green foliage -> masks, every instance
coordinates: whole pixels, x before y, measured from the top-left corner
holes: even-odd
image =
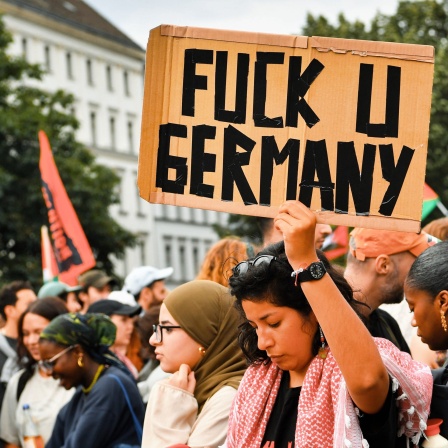
[[[134,245],[136,238],[111,218],[108,209],[110,205],[119,202],[114,190],[120,180],[114,171],[96,163],[93,154],[76,140],[74,133],[78,126],[76,118],[70,114],[74,97],[62,91],[50,93],[22,82],[27,79],[40,79],[42,72],[38,66],[30,64],[20,58],[13,58],[6,53],[11,37],[0,21],[0,202],[0,283],[21,279],[29,279],[35,287],[41,284],[42,273],[40,243],[40,227],[48,222],[46,210],[42,195],[40,179],[38,131],[42,129],[47,133],[60,175],[95,255],[98,267],[112,273],[111,255],[121,259],[126,248]]]

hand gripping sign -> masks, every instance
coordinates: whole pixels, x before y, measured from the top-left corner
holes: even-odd
[[[161,25],[151,31],[148,44],[138,181],[141,196],[148,201],[259,216],[275,216],[279,205],[286,200],[299,200],[318,214],[318,221],[344,225],[416,231],[420,230],[434,63],[434,48],[426,46],[317,37],[285,36]]]

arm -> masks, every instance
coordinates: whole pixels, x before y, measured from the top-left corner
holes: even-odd
[[[382,407],[387,397],[389,385],[389,376],[373,339],[365,326],[344,298],[328,274],[320,280],[301,283],[301,287],[310,304],[342,373],[353,401],[363,411],[370,414],[378,412]],[[276,227],[283,233],[286,254],[290,263],[294,270],[307,266],[318,259],[314,246],[314,232],[316,221],[315,214],[298,201],[288,201],[281,206],[275,221]]]
[[[187,443],[192,448],[205,446],[210,447],[217,447],[225,441],[228,425],[230,409],[237,390],[229,386],[225,386],[207,400],[193,427]]]
[[[7,386],[5,393],[1,410],[0,425],[0,438],[8,443],[4,447],[14,448],[20,446],[20,438],[16,420],[16,412],[18,404],[16,397],[19,375],[20,377],[22,370],[20,373],[16,373],[10,380]]]
[[[155,384],[149,396],[144,423],[142,448],[158,448],[162,446],[167,446],[179,443],[187,443],[193,425],[197,418],[198,406],[196,399],[192,393],[169,384],[165,380]]]

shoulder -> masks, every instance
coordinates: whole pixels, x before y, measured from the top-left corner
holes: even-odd
[[[124,397],[124,393],[123,390],[133,397],[135,395],[139,395],[137,385],[134,379],[128,374],[116,367],[111,366],[106,369],[89,395],[94,396],[98,394],[105,395],[107,396],[109,400],[114,401],[120,397]]]

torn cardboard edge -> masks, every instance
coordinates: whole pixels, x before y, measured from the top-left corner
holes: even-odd
[[[258,205],[250,206],[226,201],[219,202],[215,200],[202,197],[200,201],[190,197],[180,197],[176,194],[160,192],[150,192],[149,202],[186,207],[197,208],[207,210],[245,215],[249,215],[248,210],[250,208],[250,216],[269,217],[274,218],[277,214],[280,206],[263,207]],[[416,220],[395,218],[389,217],[386,219],[380,216],[359,216],[351,214],[340,214],[333,212],[327,212],[312,210],[315,213],[318,223],[324,223],[334,225],[340,225],[397,231],[419,233],[421,229],[421,222]]]
[[[168,25],[160,25],[160,35],[166,36],[195,39],[213,40],[274,46],[296,48],[308,48],[308,44],[313,48],[321,52],[350,53],[361,56],[372,56],[433,63],[435,58],[435,50],[433,46],[376,41],[372,50],[372,41],[311,36],[286,35],[228,30],[222,30],[184,26]]]

